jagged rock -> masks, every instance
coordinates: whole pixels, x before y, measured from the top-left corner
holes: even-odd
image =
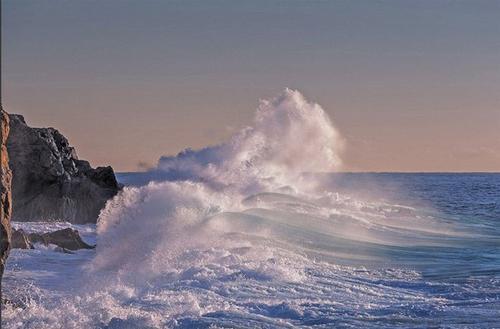
[[[7,152],[7,140],[9,133],[9,118],[6,112],[3,111],[0,104],[0,293],[1,291],[1,278],[3,274],[5,263],[10,249],[11,233],[10,219],[11,215],[11,172],[9,168],[9,160]]]
[[[78,231],[70,228],[65,229],[59,230],[53,232],[42,234],[42,239],[48,244],[53,244],[58,246],[61,248],[69,250],[88,249],[92,249],[96,246],[92,246],[84,242],[79,235]]]
[[[28,236],[29,241],[33,244],[38,243],[47,246],[49,245],[49,243],[44,235],[39,233],[29,233]]]
[[[100,211],[108,200],[118,193],[120,187],[116,180],[112,167],[100,167],[93,169],[87,161],[78,159],[75,149],[69,145],[68,140],[54,128],[30,128],[21,115],[10,114],[10,136],[8,140],[8,149],[10,156],[10,166],[13,172],[12,189],[13,205],[12,220],[19,221],[67,221],[73,223],[96,223]]]
[[[22,229],[17,230],[13,229],[15,230],[12,230],[11,243],[11,248],[16,249],[34,249],[33,245],[30,241],[29,237],[28,236]]]
[[[28,249],[29,248],[34,249],[33,245],[37,243],[47,246],[50,244],[56,245],[58,247],[54,250],[66,253],[73,253],[69,250],[90,249],[94,249],[95,247],[84,242],[81,238],[78,231],[70,228],[66,228],[52,232],[44,233],[33,233],[25,234],[23,230],[13,230],[12,241],[12,248]]]

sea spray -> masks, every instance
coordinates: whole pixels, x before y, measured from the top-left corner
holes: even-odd
[[[38,266],[48,266],[56,275],[44,277],[42,272],[35,276],[38,284],[24,310],[10,305],[5,310],[6,328],[207,328],[211,326],[272,328],[300,326],[334,327],[339,326],[376,327],[379,320],[403,328],[416,324],[422,326],[432,325],[436,314],[452,326],[467,321],[487,321],[498,313],[498,303],[477,312],[470,305],[483,305],[484,298],[478,299],[477,294],[493,299],[499,296],[491,287],[499,284],[495,277],[458,284],[456,280],[468,280],[471,257],[460,257],[463,246],[477,246],[478,250],[498,250],[493,239],[481,246],[447,221],[440,221],[429,211],[387,201],[360,199],[343,192],[315,172],[331,172],[339,169],[343,139],[320,106],[309,102],[298,92],[287,89],[275,99],[261,102],[252,126],[242,129],[225,143],[199,150],[187,150],[176,156],[163,157],[155,170],[146,173],[149,183],[138,187],[129,186],[107,204],[100,217],[97,227],[97,250],[65,255],[46,252],[35,257],[45,257]],[[12,258],[27,274],[34,259],[27,254],[13,252]],[[6,283],[22,285],[24,277],[6,273]],[[438,279],[454,277],[454,282],[425,280],[426,275]],[[372,193],[381,195],[381,188],[377,187]]]
[[[176,156],[167,156],[160,159],[157,169],[151,172],[152,177],[161,177],[165,180],[200,180],[214,188],[234,188],[245,194],[276,188],[285,185],[295,185],[300,174],[304,172],[335,172],[341,165],[340,154],[343,148],[343,139],[323,109],[317,104],[308,102],[298,91],[285,89],[282,94],[271,100],[262,100],[256,112],[253,125],[242,129],[226,142],[218,145],[198,150],[187,149]]]
[[[228,212],[242,213],[249,208],[242,202],[252,195],[268,192],[300,194],[305,186],[312,186],[310,177],[306,183],[301,176],[302,172],[335,171],[341,164],[339,153],[343,144],[341,137],[322,108],[318,105],[307,101],[298,91],[288,89],[272,100],[262,100],[256,112],[253,126],[244,128],[222,144],[195,151],[187,150],[174,157],[162,157],[157,167],[151,174],[157,177],[163,175],[163,181],[155,181],[138,188],[125,188],[121,194],[111,201],[101,215],[98,224],[98,250],[90,269],[97,271],[104,269],[126,273],[129,278],[143,280],[163,271],[170,271],[173,263],[179,260],[174,258],[175,250],[184,250],[196,246],[210,248],[218,232],[240,225],[244,226],[244,233],[259,234],[269,230],[267,223],[261,224],[259,229],[258,219],[238,220],[229,221],[219,214]],[[213,223],[223,221],[225,226]],[[233,247],[237,247],[242,243],[238,241]]]
[[[100,217],[97,229],[98,239],[96,256],[89,266],[90,273],[115,281],[127,282],[135,287],[147,286],[149,281],[164,276],[182,276],[187,266],[213,266],[222,262],[219,252],[246,270],[264,278],[276,272],[283,278],[290,267],[280,269],[280,259],[307,255],[317,260],[331,260],[339,257],[360,260],[384,258],[386,245],[441,245],[441,240],[415,234],[412,229],[444,234],[452,230],[429,220],[421,219],[417,226],[400,215],[400,221],[387,220],[390,211],[401,212],[402,208],[390,206],[382,207],[326,192],[314,175],[304,175],[304,172],[323,172],[337,170],[341,163],[339,154],[343,144],[341,137],[324,111],[319,105],[306,101],[298,91],[288,89],[272,100],[261,102],[257,110],[253,126],[243,128],[225,143],[199,150],[187,150],[174,157],[162,157],[156,170],[149,172],[156,179],[141,187],[128,187],[108,204]],[[242,248],[251,251],[243,256],[232,252]],[[301,265],[291,271],[299,276],[303,269]],[[267,272],[272,261],[274,270]]]

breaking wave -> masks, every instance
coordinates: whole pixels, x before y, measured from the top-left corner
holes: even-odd
[[[97,249],[95,255],[83,262],[77,297],[67,296],[30,307],[24,315],[8,308],[9,327],[15,327],[13,317],[22,317],[39,327],[77,327],[83,323],[89,327],[112,328],[175,327],[184,328],[218,325],[229,327],[272,327],[352,325],[377,326],[375,319],[393,314],[392,327],[407,327],[429,317],[446,303],[431,293],[433,284],[422,280],[422,264],[433,269],[442,268],[438,275],[448,275],[446,258],[449,252],[471,237],[468,231],[457,227],[448,221],[439,221],[421,209],[387,202],[361,200],[335,190],[330,181],[315,173],[336,171],[340,168],[343,139],[321,106],[307,101],[298,91],[286,89],[280,96],[268,101],[261,101],[252,126],[242,129],[225,143],[198,150],[186,150],[175,156],[162,156],[156,169],[146,173],[149,182],[145,186],[127,187],[107,205],[101,214],[97,227]],[[69,312],[49,313],[49,309],[69,308]],[[421,257],[432,248],[432,257]],[[447,283],[439,287],[446,290]]]

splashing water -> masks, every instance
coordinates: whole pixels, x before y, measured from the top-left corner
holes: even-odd
[[[34,254],[14,252],[10,262],[19,264],[18,274],[13,268],[6,272],[6,284],[25,298],[25,310],[8,304],[4,311],[6,328],[133,328],[284,327],[424,327],[444,324],[452,327],[490,326],[500,313],[499,260],[494,258],[489,267],[471,262],[469,252],[487,259],[499,251],[498,238],[476,225],[462,225],[426,207],[421,208],[384,201],[355,198],[347,191],[340,191],[328,176],[310,173],[337,171],[341,165],[342,138],[320,106],[307,102],[299,92],[287,89],[278,97],[260,103],[253,126],[241,130],[225,143],[200,150],[186,150],[178,155],[161,158],[156,169],[145,174],[150,182],[142,186],[129,186],[106,205],[96,226],[97,250],[62,256],[49,251]],[[52,262],[50,280],[28,263],[41,257]],[[27,282],[35,282],[28,292],[22,289]],[[30,280],[22,276],[26,273],[39,276]],[[94,228],[86,227],[92,237]]]
[[[341,163],[339,153],[342,149],[342,139],[321,107],[316,104],[308,103],[298,91],[286,89],[281,95],[270,101],[262,101],[257,111],[253,126],[241,130],[226,143],[196,151],[187,150],[174,157],[164,157],[160,159],[157,174],[163,175],[163,179],[174,180],[185,179],[201,181],[213,187],[234,188],[243,193],[251,193],[274,188],[281,185],[298,184],[299,174],[306,172],[327,172],[336,171]]]

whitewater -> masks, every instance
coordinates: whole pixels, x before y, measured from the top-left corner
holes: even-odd
[[[2,328],[288,328],[303,327],[326,328],[496,328],[500,317],[500,179],[499,175],[474,175],[334,174],[342,169],[342,153],[347,144],[322,107],[306,100],[300,92],[287,89],[276,97],[259,103],[252,125],[240,130],[224,143],[198,150],[187,149],[175,156],[162,156],[156,168],[145,173],[118,175],[125,187],[101,212],[97,225],[72,225],[68,223],[13,223],[28,231],[40,231],[71,226],[78,229],[85,241],[97,244],[96,250],[81,250],[73,254],[62,254],[50,247],[27,250],[12,250],[3,282],[4,297],[10,301],[3,309]]]

